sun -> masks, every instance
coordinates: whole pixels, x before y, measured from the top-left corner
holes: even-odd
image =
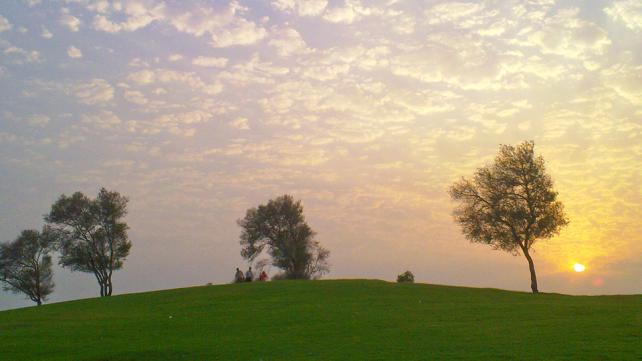
[[[585,270],[585,266],[584,265],[579,263],[575,263],[573,267],[574,271],[580,273],[578,272],[583,272]]]

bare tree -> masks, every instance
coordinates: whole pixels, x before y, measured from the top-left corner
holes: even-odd
[[[52,206],[50,213],[44,219],[53,226],[59,234],[60,264],[74,271],[93,273],[98,281],[101,296],[110,296],[113,290],[112,281],[113,271],[122,268],[124,260],[129,254],[132,245],[127,236],[128,225],[120,220],[127,214],[126,207],[128,200],[117,192],[111,192],[102,187],[96,199],[90,199],[80,192],[75,193],[69,197],[62,195]]]
[[[306,222],[303,213],[303,208],[300,201],[294,201],[292,196],[284,195],[256,208],[247,209],[245,218],[237,222],[242,229],[240,240],[242,247],[241,255],[252,262],[265,249],[272,259],[272,265],[285,271],[282,277],[277,275],[276,279],[282,278],[293,279],[306,279],[317,278],[330,271],[327,262],[329,251],[320,246],[319,242],[314,240],[315,234]]]
[[[520,250],[528,262],[531,278],[531,287],[533,294],[538,292],[537,280],[534,263],[529,251],[537,240],[550,238],[558,234],[562,227],[568,224],[562,205],[557,199],[557,193],[553,188],[552,178],[545,172],[545,163],[543,157],[534,155],[534,143],[530,141],[514,146],[502,145],[493,164],[477,169],[472,179],[463,178],[450,188],[450,198],[460,203],[454,212],[454,219],[459,223],[466,238],[473,242],[488,244],[494,248],[518,254]]]
[[[40,306],[53,291],[54,283],[52,279],[53,273],[51,268],[52,260],[50,253],[54,249],[55,239],[54,234],[49,227],[44,227],[42,232],[35,230],[23,230],[14,241],[6,243],[0,245],[0,281],[4,282],[4,289],[16,293],[22,293]]]

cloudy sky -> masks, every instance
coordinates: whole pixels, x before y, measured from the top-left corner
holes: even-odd
[[[223,1],[135,0],[105,1],[73,0],[3,0],[0,6],[0,240],[12,240],[21,229],[42,227],[42,216],[59,195],[80,190],[94,197],[101,185],[130,197],[128,221],[134,246],[124,268],[114,276],[115,293],[229,282],[236,266],[246,267],[239,254],[237,221],[248,208],[287,192],[302,200],[308,220],[322,244],[331,250],[331,278],[393,278],[410,268],[421,282],[530,290],[526,260],[466,241],[452,220],[448,186],[493,159],[499,145],[535,140],[537,152],[543,155],[572,223],[558,237],[534,245],[541,291],[583,294],[642,293],[642,4],[639,0],[593,1],[532,0],[526,1],[283,0]],[[93,276],[56,269],[54,301],[98,295]],[[0,309],[31,304],[20,297],[1,292]],[[573,262],[585,263],[587,271],[580,275],[572,272]]]

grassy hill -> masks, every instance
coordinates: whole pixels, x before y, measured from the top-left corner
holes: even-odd
[[[419,284],[401,284],[363,280],[334,280],[309,282],[290,281],[198,287],[82,300],[0,312],[0,360],[332,360],[591,360],[642,360],[642,295],[586,297],[546,294],[536,295],[490,289],[477,289]]]

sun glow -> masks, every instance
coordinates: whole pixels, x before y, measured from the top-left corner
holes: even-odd
[[[575,263],[573,267],[574,271],[579,273],[585,271],[585,267],[584,265],[579,263]]]

